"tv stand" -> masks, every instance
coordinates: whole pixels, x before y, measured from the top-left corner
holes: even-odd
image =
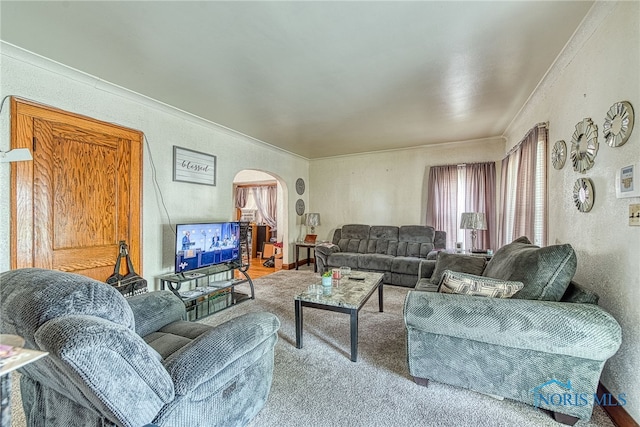
[[[170,290],[183,301],[187,312],[187,320],[197,320],[242,302],[255,299],[254,286],[242,262],[221,264],[185,273],[169,274],[159,277],[161,290]],[[250,295],[236,291],[235,286],[248,282],[250,289]],[[213,276],[230,272],[231,279],[217,280],[212,280]],[[237,270],[245,278],[235,278],[233,273]]]

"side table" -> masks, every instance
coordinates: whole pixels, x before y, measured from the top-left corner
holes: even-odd
[[[310,264],[310,257],[311,249],[315,250],[314,251],[314,257],[315,255],[315,251],[316,243],[312,243],[296,242],[295,245],[295,269],[298,270],[299,264],[299,256],[300,248],[307,248],[307,260],[306,265]],[[317,272],[317,263],[314,262],[314,272]]]
[[[24,339],[16,335],[0,334],[0,344],[14,349],[15,353],[2,358],[0,365],[0,427],[11,427],[11,380],[10,373],[19,368],[35,361],[49,354],[41,351],[21,348],[24,344]]]

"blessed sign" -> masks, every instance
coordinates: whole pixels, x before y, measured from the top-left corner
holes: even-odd
[[[179,147],[174,146],[174,167],[173,180],[215,186],[216,184],[216,156],[211,155]]]

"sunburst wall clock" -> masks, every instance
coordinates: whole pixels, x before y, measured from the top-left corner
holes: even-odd
[[[618,147],[624,145],[627,141],[633,129],[634,123],[634,113],[632,105],[629,102],[624,101],[613,104],[606,115],[603,127],[603,131],[605,142],[612,147]]]
[[[552,164],[554,168],[558,170],[562,169],[565,163],[567,154],[567,149],[566,144],[564,140],[559,140],[554,144],[551,155]]]
[[[597,127],[590,118],[586,118],[576,124],[571,143],[571,151],[570,155],[574,170],[583,173],[592,168],[599,148],[597,137]]]
[[[580,178],[576,180],[573,191],[573,197],[574,203],[580,212],[588,212],[592,209],[594,201],[594,193],[593,184],[590,178]]]

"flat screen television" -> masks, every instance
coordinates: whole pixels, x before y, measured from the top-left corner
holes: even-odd
[[[241,262],[240,237],[240,222],[206,222],[204,223],[182,224],[176,224],[175,267],[175,273],[182,273],[219,264]]]

